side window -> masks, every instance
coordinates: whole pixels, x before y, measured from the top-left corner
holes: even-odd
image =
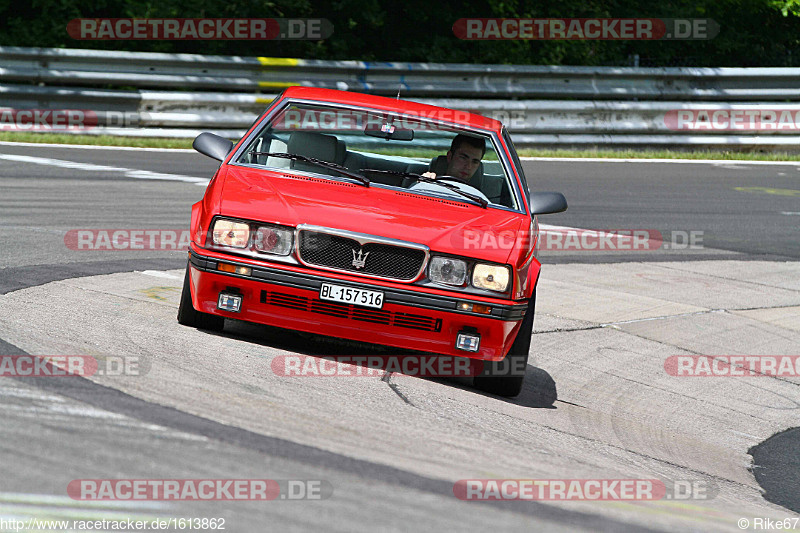
[[[502,129],[502,135],[504,140],[507,145],[512,158],[512,162],[516,168],[518,174],[519,174],[522,184],[522,192],[525,198],[525,200],[529,205],[530,201],[530,191],[525,174],[524,173],[521,161],[520,161],[513,143],[509,134],[505,127]]]

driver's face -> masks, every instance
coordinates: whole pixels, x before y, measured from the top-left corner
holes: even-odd
[[[463,142],[455,151],[448,151],[447,156],[448,164],[447,175],[453,176],[466,182],[470,180],[479,166],[482,158],[482,152],[480,148],[474,147]]]

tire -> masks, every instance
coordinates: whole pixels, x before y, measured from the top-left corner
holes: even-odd
[[[198,311],[193,306],[191,295],[190,280],[190,266],[187,264],[183,287],[181,296],[177,318],[178,322],[183,325],[200,329],[214,331],[222,331],[224,326],[224,317],[214,315]]]
[[[535,299],[536,295],[535,290],[529,301],[529,305],[516,338],[505,358],[500,361],[494,362],[488,361],[484,362],[484,369],[482,374],[474,378],[473,386],[477,389],[504,397],[515,397],[521,392],[525,376],[529,354],[535,309]]]

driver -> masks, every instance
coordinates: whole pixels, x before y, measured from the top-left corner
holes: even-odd
[[[469,183],[479,167],[486,150],[484,138],[474,137],[462,134],[458,134],[453,140],[450,148],[446,155],[447,161],[447,168],[444,175],[454,177],[462,181],[475,187],[479,184]],[[431,178],[436,178],[437,174],[429,171],[421,175]]]

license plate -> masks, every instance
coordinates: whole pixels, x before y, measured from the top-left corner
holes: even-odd
[[[380,291],[373,291],[323,283],[320,292],[320,299],[361,306],[375,308],[382,308],[384,293]]]

